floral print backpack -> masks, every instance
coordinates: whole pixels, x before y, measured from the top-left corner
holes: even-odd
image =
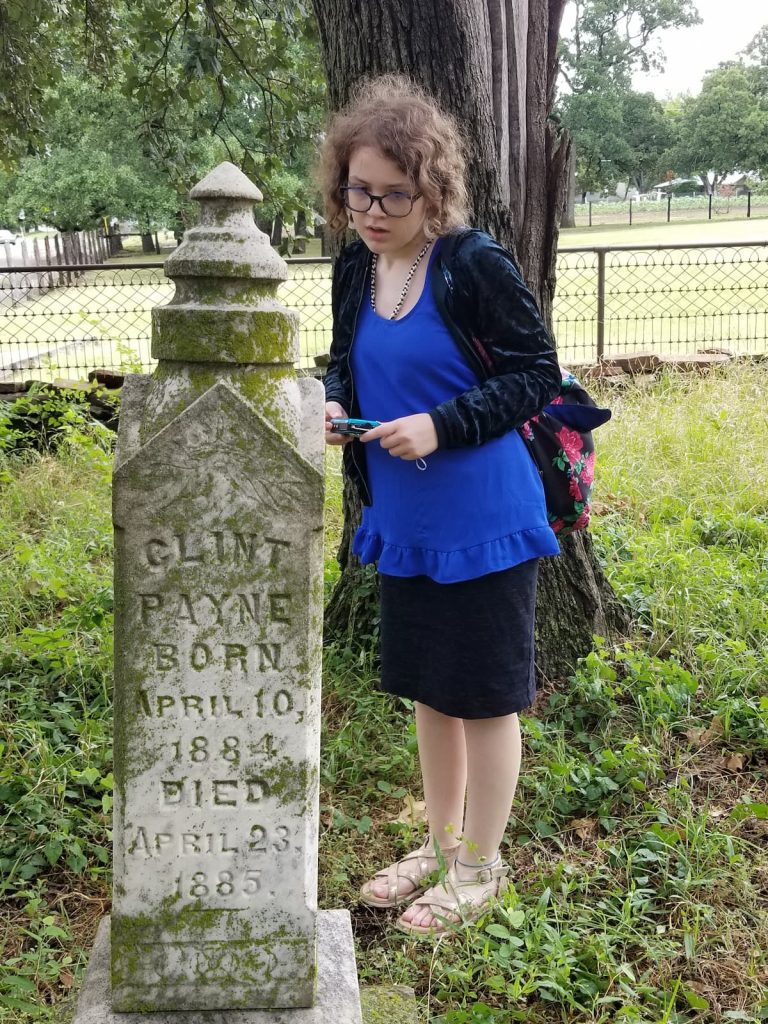
[[[563,371],[560,393],[543,410],[520,427],[519,431],[539,469],[544,488],[549,521],[554,532],[561,538],[586,527],[590,521],[591,507],[591,495],[595,466],[595,449],[591,431],[611,418],[611,409],[599,408],[573,374]]]

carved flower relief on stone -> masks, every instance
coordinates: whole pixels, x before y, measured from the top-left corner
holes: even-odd
[[[145,510],[160,512],[179,502],[202,519],[212,513],[219,515],[224,511],[264,509],[267,513],[286,513],[300,507],[307,490],[309,466],[305,474],[299,457],[285,451],[285,442],[268,428],[243,430],[243,417],[254,417],[254,413],[232,394],[227,408],[222,408],[218,398],[214,399],[218,408],[211,409],[203,396],[192,410],[195,421],[184,415],[148,443],[151,453],[143,460],[141,451],[134,456],[129,472],[130,506],[136,515]]]

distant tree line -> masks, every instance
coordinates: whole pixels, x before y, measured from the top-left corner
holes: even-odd
[[[47,223],[63,231],[94,228],[113,218],[136,220],[142,232],[185,223],[190,213],[186,197],[191,186],[215,164],[227,158],[243,168],[260,187],[266,200],[258,212],[267,230],[277,222],[303,221],[318,202],[312,182],[312,162],[323,115],[324,83],[313,14],[298,0],[208,0],[192,5],[183,0],[81,1],[63,5],[56,0],[38,0],[32,5],[5,5],[0,27],[0,79],[0,223],[15,228],[20,208],[29,223]]]
[[[653,31],[658,27],[685,27],[699,20],[689,0],[629,0],[629,4],[597,0],[576,0],[576,22],[561,44],[562,92],[557,112],[574,137],[572,193],[612,191],[618,181],[645,193],[654,185],[672,178],[699,178],[703,192],[714,193],[725,176],[734,171],[750,172],[768,178],[768,24],[737,59],[725,62],[705,76],[700,93],[660,103],[651,93],[640,93],[630,88],[633,71],[663,66],[662,56],[654,50]]]

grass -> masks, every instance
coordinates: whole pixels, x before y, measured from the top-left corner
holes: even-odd
[[[605,349],[607,355],[641,349],[664,353],[692,353],[708,347],[724,346],[740,352],[765,352],[768,341],[768,285],[764,251],[745,249],[733,254],[721,249],[705,253],[661,254],[614,253],[607,258]],[[131,367],[150,364],[151,308],[170,300],[173,290],[160,271],[141,270],[144,259],[134,256],[121,259],[120,284],[113,284],[114,267],[87,273],[78,287],[59,289],[0,308],[0,379],[76,377],[97,366]],[[592,254],[564,253],[560,256],[554,314],[556,338],[563,360],[575,364],[594,361],[596,350],[597,258]],[[740,241],[746,245],[768,242],[768,220],[578,229],[561,232],[560,246],[691,244]],[[329,265],[308,266],[290,265],[290,279],[278,290],[282,301],[301,315],[301,366],[313,366],[315,355],[329,350],[331,334]],[[312,256],[319,243],[315,239],[308,248]]]
[[[688,244],[695,245],[707,243],[746,242],[759,243],[768,241],[768,222],[766,218],[755,217],[748,220],[734,221],[706,221],[675,223],[636,224],[631,227],[621,224],[595,226],[591,228],[581,226],[560,230],[559,247],[586,247],[596,245],[657,245]]]
[[[111,458],[94,442],[68,444],[57,458],[0,459],[0,713],[0,950],[0,1021],[14,1021],[42,1015],[68,991],[83,964],[85,948],[108,897],[111,736],[111,531],[109,521]]]
[[[391,918],[357,902],[358,888],[374,871],[418,842],[424,829],[411,711],[376,692],[376,658],[368,646],[326,650],[321,778],[320,902],[352,910],[361,982],[409,984],[417,991],[422,1021],[434,1024],[582,1023],[689,1024],[768,1020],[768,611],[768,456],[765,449],[767,367],[737,367],[707,377],[664,376],[653,388],[628,388],[606,396],[615,418],[600,430],[595,540],[611,582],[636,615],[637,631],[617,647],[599,641],[569,681],[542,693],[523,723],[525,750],[518,796],[504,843],[515,886],[479,926],[436,947],[393,931]],[[1,462],[0,676],[2,683],[0,798],[2,802],[0,1022],[49,1021],[77,986],[98,919],[109,905],[111,601],[108,457],[97,443],[83,439],[50,456]],[[327,468],[326,586],[336,578],[333,554],[342,528],[338,453],[332,453]]]

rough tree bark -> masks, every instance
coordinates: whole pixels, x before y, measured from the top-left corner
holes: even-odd
[[[575,228],[575,210],[576,188],[575,166],[576,162],[575,151],[572,144],[568,161],[565,206],[560,226],[564,228]]]
[[[313,0],[327,71],[330,107],[336,109],[347,101],[355,84],[362,78],[388,72],[404,72],[428,90],[462,124],[472,156],[469,182],[473,224],[484,228],[514,252],[547,321],[551,323],[558,227],[564,203],[570,140],[549,118],[554,98],[557,40],[565,0],[380,0]],[[561,558],[542,561],[539,590],[537,665],[543,678],[561,678],[590,649],[593,632],[609,637],[626,629],[629,621],[597,562],[589,536],[582,532],[565,541]],[[361,511],[356,496],[345,487],[345,528],[340,550],[341,578],[327,609],[326,624],[330,635],[347,634],[353,621],[356,635],[370,631],[360,625],[371,621],[375,605],[369,580],[348,548]]]

